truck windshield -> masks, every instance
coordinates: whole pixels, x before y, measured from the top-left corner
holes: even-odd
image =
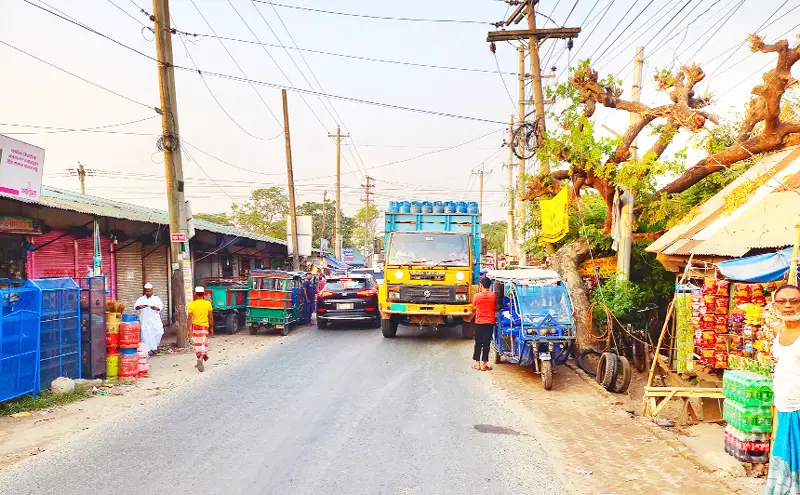
[[[560,285],[550,286],[523,286],[517,285],[515,288],[521,311],[523,316],[530,316],[550,314],[558,323],[570,323],[571,317],[567,300],[567,295],[564,287]]]
[[[414,233],[394,233],[391,238],[388,252],[387,265],[400,265],[409,264],[433,266],[447,266],[462,267],[469,266],[469,243],[467,235]]]

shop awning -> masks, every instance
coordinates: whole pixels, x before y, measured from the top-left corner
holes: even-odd
[[[342,270],[346,270],[350,268],[347,264],[340,262],[331,256],[326,256],[325,260],[329,266],[335,269]]]
[[[745,282],[767,282],[786,279],[790,265],[792,248],[787,248],[775,253],[765,254],[730,260],[717,263],[717,267],[722,274],[728,279]]]

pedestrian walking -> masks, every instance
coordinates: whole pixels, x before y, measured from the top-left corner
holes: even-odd
[[[154,355],[159,345],[164,333],[164,329],[161,317],[161,312],[164,306],[162,300],[153,293],[153,285],[147,282],[144,286],[143,295],[134,304],[134,309],[139,312],[139,316],[141,331],[141,340],[146,346],[149,355]]]
[[[773,385],[774,389],[774,405],[777,411],[777,428],[774,435],[765,495],[780,495],[800,493],[800,288],[793,285],[782,285],[773,294],[773,310],[781,322],[777,329],[777,334],[773,347],[773,355],[776,360]]]
[[[306,278],[303,283],[304,305],[304,318],[308,326],[312,325],[311,316],[314,310],[314,307],[316,295],[316,287],[313,280],[313,274],[309,272],[306,274]]]
[[[488,364],[488,360],[491,338],[496,318],[496,293],[490,290],[491,284],[491,280],[485,277],[480,280],[481,291],[473,296],[472,302],[474,309],[473,314],[464,320],[469,321],[475,318],[476,329],[474,338],[475,342],[473,356],[473,368],[477,370],[486,371],[493,369]]]
[[[204,372],[204,362],[208,360],[208,344],[209,336],[213,334],[213,308],[211,303],[204,298],[205,289],[201,286],[196,286],[194,292],[194,300],[187,306],[189,327],[188,333],[192,340],[194,349],[197,359],[196,367],[200,372]]]

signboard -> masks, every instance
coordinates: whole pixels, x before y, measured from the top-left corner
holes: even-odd
[[[185,259],[181,261],[182,265],[185,294],[187,304],[193,300],[193,291],[194,287],[191,266],[191,260]]]
[[[172,233],[171,236],[171,242],[174,243],[180,243],[187,242],[188,238],[186,233]]]
[[[33,219],[19,216],[0,216],[0,232],[4,233],[23,234],[27,234],[32,235],[41,233],[34,223]]]
[[[308,215],[298,215],[296,218],[298,242],[299,247],[297,255],[306,257],[312,255],[312,216]],[[294,251],[291,221],[291,217],[287,215],[286,219],[287,231],[286,229],[288,254],[293,255]]]
[[[44,158],[45,150],[6,136],[0,135],[0,195],[24,201],[38,203],[40,200]]]
[[[580,275],[584,277],[594,276],[596,272],[599,278],[611,278],[616,274],[617,268],[617,257],[612,257],[596,258],[582,263],[578,270]],[[596,267],[599,270],[595,270]]]
[[[564,187],[552,199],[540,201],[542,223],[541,238],[542,242],[549,243],[554,243],[562,239],[569,232],[568,209],[568,188]]]
[[[346,263],[347,262],[351,262],[355,260],[354,255],[354,248],[343,248],[342,251],[342,261]]]

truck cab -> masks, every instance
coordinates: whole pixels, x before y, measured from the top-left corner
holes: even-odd
[[[384,283],[380,285],[379,302],[382,320],[382,331],[385,338],[394,338],[401,320],[414,325],[437,327],[446,323],[449,318],[462,322],[462,336],[469,339],[474,336],[474,321],[463,322],[463,318],[473,315],[472,297],[478,290],[478,279],[480,271],[480,216],[475,213],[407,213],[386,211],[386,232],[384,250]]]

